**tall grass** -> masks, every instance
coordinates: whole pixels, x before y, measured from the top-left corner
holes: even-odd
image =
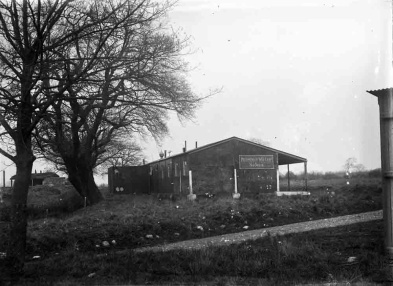
[[[302,237],[302,243],[288,238],[278,240],[274,238],[266,240],[261,247],[248,244],[242,245],[246,249],[234,247],[221,250],[211,249],[205,252],[186,253],[176,252],[172,258],[165,255],[131,254],[119,257],[112,255],[112,251],[130,249],[195,238],[206,237],[243,231],[245,226],[250,230],[298,222],[381,209],[381,189],[378,181],[365,181],[357,180],[348,185],[338,181],[313,183],[310,196],[277,197],[273,195],[262,195],[250,198],[244,196],[240,199],[199,197],[195,202],[184,199],[160,199],[154,196],[121,195],[107,196],[105,200],[94,206],[75,210],[71,213],[65,207],[69,202],[72,206],[73,193],[63,192],[59,193],[55,190],[47,190],[41,193],[31,192],[35,199],[40,198],[43,204],[37,209],[37,215],[31,216],[28,225],[27,254],[28,260],[39,255],[49,265],[59,263],[58,269],[52,265],[47,272],[41,269],[37,272],[45,279],[57,279],[59,274],[63,280],[69,278],[84,282],[95,281],[85,277],[89,271],[94,272],[105,270],[111,283],[133,281],[139,281],[138,275],[127,270],[146,273],[147,277],[154,280],[156,275],[191,277],[203,273],[211,277],[222,276],[245,277],[249,275],[257,278],[270,279],[281,276],[283,282],[289,274],[280,274],[280,267],[290,268],[297,262],[306,263],[310,253],[320,254],[321,260],[335,261],[335,256],[327,256],[327,251],[312,240]],[[7,244],[6,232],[0,232],[0,252],[5,252]],[[38,211],[48,209],[53,206],[53,214]],[[262,257],[271,257],[270,250],[274,251],[274,257],[267,260]],[[42,265],[39,261],[33,260],[30,265]],[[58,273],[60,269],[67,272],[68,277]],[[313,267],[318,270],[319,261],[314,261]],[[31,278],[40,281],[39,277],[32,274]],[[97,254],[108,254],[98,259]],[[180,263],[181,267],[174,267],[174,263]],[[109,246],[103,246],[104,241],[109,242]],[[59,198],[65,198],[61,206]],[[65,209],[56,214],[60,207]],[[122,261],[126,266],[119,267]],[[30,209],[34,209],[34,205],[30,205]],[[255,248],[258,250],[253,257]],[[229,260],[236,261],[233,265]]]
[[[309,196],[293,196],[287,197],[265,196],[235,200],[228,198],[200,198],[194,202],[183,199],[176,200],[158,199],[153,196],[120,195],[111,197],[94,206],[80,209],[64,216],[43,216],[37,219],[31,219],[28,224],[27,252],[29,256],[40,255],[50,255],[71,248],[77,248],[82,251],[93,252],[102,252],[108,250],[101,245],[103,241],[116,241],[115,245],[111,244],[110,249],[127,249],[178,241],[244,231],[245,226],[248,230],[275,226],[298,222],[381,209],[381,188],[377,185],[359,185],[335,187],[334,193],[321,190],[315,191]],[[6,248],[6,233],[0,233],[0,253]]]
[[[266,238],[230,246],[214,247],[197,251],[179,250],[167,252],[143,253],[124,252],[120,253],[109,252],[104,256],[97,256],[76,251],[68,251],[59,256],[53,256],[43,260],[39,260],[28,264],[26,279],[43,282],[52,281],[62,281],[71,279],[75,282],[93,284],[98,283],[111,284],[118,283],[141,284],[154,284],[199,283],[206,286],[207,281],[213,281],[219,285],[229,285],[243,282],[247,285],[292,285],[299,283],[336,283],[341,282],[348,283],[383,280],[384,258],[381,251],[382,237],[381,232],[382,222],[372,222],[336,228],[282,236],[271,236]],[[354,262],[348,263],[348,257],[355,257]],[[90,273],[95,273],[92,278],[87,277]]]

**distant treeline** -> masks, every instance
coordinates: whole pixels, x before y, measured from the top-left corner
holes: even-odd
[[[381,177],[381,168],[377,168],[377,169],[352,172],[348,176],[346,172],[345,171],[329,172],[318,172],[314,171],[310,172],[307,173],[307,177],[309,180],[326,179],[351,178],[377,178]],[[289,173],[290,178],[295,179],[303,179],[304,177],[304,172],[303,172],[296,174],[291,171]],[[288,172],[284,174],[280,173],[280,179],[288,178],[287,177]]]

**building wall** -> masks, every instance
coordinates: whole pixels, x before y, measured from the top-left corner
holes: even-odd
[[[173,172],[173,166],[172,159],[168,158],[155,163],[150,164],[149,169],[150,183],[150,187],[149,189],[150,193],[174,193]]]
[[[246,144],[236,140],[232,140],[203,150],[189,154],[189,167],[193,174],[193,190],[195,194],[210,193],[234,193],[234,168],[237,168],[238,192],[243,193],[241,192],[265,193],[277,191],[277,169],[278,163],[277,158],[277,154],[273,152],[250,144]],[[273,169],[239,169],[239,155],[273,155],[274,163]]]
[[[247,192],[252,193],[264,193],[275,192],[277,189],[277,181],[278,159],[277,153],[266,149],[236,140],[231,140],[194,152],[192,151],[168,158],[143,166],[126,167],[110,168],[108,173],[109,185],[111,191],[115,193],[171,193],[179,195],[185,195],[189,194],[189,171],[192,171],[192,177],[193,193],[198,194],[211,193],[220,194],[218,193],[230,194],[234,192],[234,170],[236,167],[237,173],[237,180],[238,192],[243,193]],[[239,155],[272,155],[273,161],[267,168],[261,169],[240,169],[239,160]]]
[[[237,141],[236,165],[238,176],[238,188],[239,192],[243,192],[266,193],[273,192],[277,191],[277,183],[278,161],[278,154],[274,152],[249,144],[243,142]],[[239,169],[239,155],[272,155],[274,163],[273,169]]]
[[[173,191],[175,194],[182,195],[189,194],[189,158],[188,154],[182,154],[173,158]]]
[[[110,192],[117,194],[133,194],[131,193],[141,194],[148,193],[149,189],[149,170],[148,166],[129,166],[125,167],[113,167],[109,168],[108,173],[108,184]]]

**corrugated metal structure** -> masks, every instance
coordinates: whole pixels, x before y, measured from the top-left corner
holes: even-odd
[[[31,174],[31,181],[30,186],[42,185],[44,180],[47,178],[59,177],[56,173],[52,172],[47,172],[41,173],[43,172],[38,173],[36,172]],[[10,178],[11,182],[11,186],[13,185],[13,181],[16,179],[16,175],[14,175]]]
[[[120,167],[113,167],[108,170],[109,186],[110,190],[115,193],[156,193],[186,195],[190,194],[190,184],[194,194],[217,193],[225,193],[230,194],[235,192],[244,193],[269,193],[279,191],[279,173],[278,166],[304,162],[306,172],[307,159],[303,158],[249,141],[235,137],[227,139],[187,151],[184,149],[182,153],[161,159],[142,166]]]

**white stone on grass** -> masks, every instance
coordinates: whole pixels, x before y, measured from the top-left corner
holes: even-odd
[[[349,257],[347,260],[348,263],[352,263],[356,261],[358,259],[355,257]]]

